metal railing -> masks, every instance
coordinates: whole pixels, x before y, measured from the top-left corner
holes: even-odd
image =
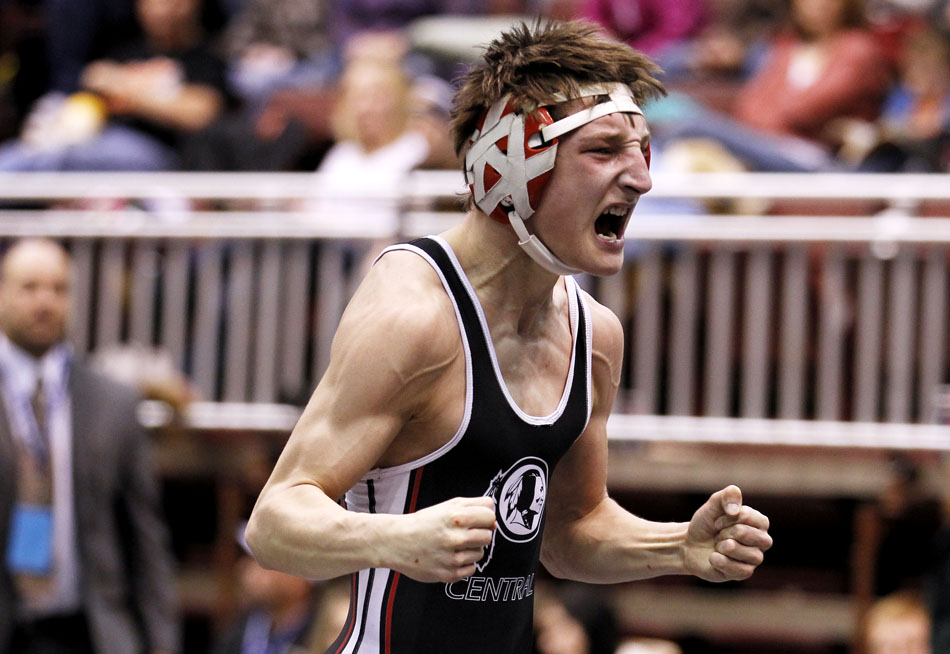
[[[950,185],[944,175],[657,175],[651,197],[659,200],[740,198],[878,202],[885,211],[865,216],[838,215],[817,206],[806,215],[659,215],[645,205],[626,231],[632,248],[623,272],[611,278],[582,280],[582,284],[619,315],[627,330],[626,370],[616,411],[619,415],[800,421],[915,424],[940,423],[950,374],[948,320],[950,217],[914,217],[923,204],[950,201]],[[321,206],[333,194],[312,174],[32,174],[0,176],[0,241],[35,234],[64,240],[75,258],[77,275],[73,342],[81,353],[122,341],[162,347],[209,401],[269,403],[301,399],[313,387],[325,367],[335,324],[362,271],[357,260],[370,244],[437,231],[459,219],[460,173],[447,172],[411,174],[397,192],[362,194],[385,210],[372,214],[348,211],[342,198]],[[635,423],[616,420],[613,437],[638,439]]]

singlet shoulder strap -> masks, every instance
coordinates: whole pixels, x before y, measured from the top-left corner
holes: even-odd
[[[470,294],[468,280],[463,280],[453,260],[442,241],[436,237],[422,237],[402,245],[402,249],[413,249],[421,252],[424,256],[437,271],[442,279],[444,287],[455,305],[465,339],[475,361],[486,361],[491,359],[493,355],[488,349],[486,339],[488,335],[483,333],[479,310]]]

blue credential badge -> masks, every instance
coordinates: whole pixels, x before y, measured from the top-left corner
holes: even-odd
[[[50,574],[52,569],[53,519],[51,506],[17,503],[13,511],[10,534],[6,556],[7,564],[11,572],[40,576]]]

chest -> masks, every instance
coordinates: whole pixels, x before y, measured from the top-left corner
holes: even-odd
[[[424,410],[406,425],[381,463],[383,467],[413,460],[437,450],[451,441],[463,426],[487,420],[491,429],[497,428],[499,432],[519,431],[523,425],[534,423],[546,424],[557,420],[567,405],[571,392],[583,394],[587,385],[586,358],[576,356],[577,341],[568,322],[555,326],[542,338],[526,338],[497,324],[482,331],[468,330],[464,355],[458,357],[443,373],[427,399]]]
[[[493,334],[492,338],[497,364],[494,368],[495,380],[508,394],[516,406],[530,416],[545,416],[554,412],[561,401],[571,369],[573,346],[572,336],[568,328],[557,326],[548,337],[526,339],[510,333]]]

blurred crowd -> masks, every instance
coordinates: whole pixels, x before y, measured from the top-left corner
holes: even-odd
[[[950,0],[263,0],[0,0],[0,171],[321,171],[328,189],[344,193],[396,183],[409,169],[459,168],[448,130],[455,79],[483,45],[509,23],[539,16],[590,20],[659,61],[670,94],[645,109],[652,129],[654,170],[950,172]],[[215,645],[215,653],[323,651],[345,617],[350,590],[343,584],[316,585],[265,571],[243,557],[239,566],[242,612]],[[888,600],[870,608],[861,638],[870,654],[909,651],[929,654],[928,639],[941,651],[950,637],[946,563],[920,597],[897,583],[873,591]],[[539,598],[536,651],[543,654],[595,654],[599,652],[678,652],[671,642],[620,643],[615,622],[592,597],[574,589],[549,587]],[[160,380],[147,393],[181,406],[190,399],[188,386],[162,361],[113,353],[111,372]],[[914,555],[888,556],[902,545],[896,511],[881,510],[883,523],[893,528],[881,537],[881,561],[906,560]],[[900,649],[886,640],[902,633],[897,622],[919,649]],[[950,561],[950,536],[942,530],[937,561]]]
[[[671,94],[648,109],[657,165],[663,169],[789,171],[946,171],[950,162],[950,39],[950,4],[945,0],[573,0],[341,0],[0,0],[0,170],[247,171],[315,170],[324,164],[339,175],[362,165],[397,173],[414,168],[454,168],[457,162],[446,131],[454,80],[476,53],[502,27],[524,17],[585,18],[658,59]]]

